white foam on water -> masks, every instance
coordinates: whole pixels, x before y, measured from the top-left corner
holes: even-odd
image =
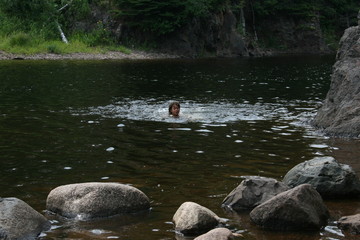
[[[80,112],[71,112],[75,115],[99,115],[105,118],[114,118],[144,121],[169,122],[180,123],[197,122],[207,124],[206,126],[223,126],[227,123],[239,121],[251,121],[268,120],[280,114],[287,114],[287,109],[275,104],[263,104],[235,103],[221,102],[207,103],[181,102],[181,110],[180,115],[177,119],[168,115],[168,103],[164,102],[158,103],[151,100],[129,100],[127,101],[121,101],[104,106],[91,107]]]

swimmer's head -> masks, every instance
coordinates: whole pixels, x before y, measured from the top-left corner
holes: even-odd
[[[179,102],[171,102],[169,105],[169,114],[174,117],[178,117],[180,112],[180,106]]]

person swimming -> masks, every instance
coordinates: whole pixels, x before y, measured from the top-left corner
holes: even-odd
[[[179,102],[171,102],[169,105],[169,115],[173,117],[179,117],[180,110],[180,106]]]

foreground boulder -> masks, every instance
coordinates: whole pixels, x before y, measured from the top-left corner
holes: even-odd
[[[219,223],[220,219],[215,213],[208,209],[196,203],[192,202],[184,202],[179,208],[176,212],[173,217],[173,221],[175,224],[175,231],[185,235],[197,235],[202,234],[216,227]]]
[[[322,129],[328,135],[344,137],[360,137],[360,25],[346,29],[340,41],[339,48],[336,59],[337,60],[333,67],[330,89],[327,95],[323,105],[319,110],[313,122],[314,126]]]
[[[306,161],[297,165],[288,172],[284,177],[283,182],[291,187],[294,187],[306,183],[310,184],[324,197],[332,197],[348,195],[356,195],[360,194],[360,181],[353,169],[348,165],[339,163],[332,157],[317,157],[309,161]]]
[[[19,239],[35,239],[41,232],[49,230],[51,225],[49,221],[42,215],[32,208],[27,204],[21,200],[16,198],[0,198],[0,239],[12,240]]]
[[[107,217],[123,213],[132,213],[147,210],[150,208],[149,198],[141,191],[133,187],[127,185],[116,183],[101,183],[93,182],[91,183],[83,183],[66,185],[58,187],[52,190],[48,196],[46,205],[47,210],[68,218],[75,218],[83,220],[101,217]]]
[[[360,214],[355,214],[357,215],[345,216],[343,217],[338,220],[338,227],[343,230],[348,231],[352,234],[359,235],[360,233]]]
[[[255,176],[249,176],[240,183],[223,201],[222,206],[233,210],[238,211],[245,209],[252,209],[257,206],[273,197],[278,194],[285,191],[289,190],[289,187],[285,184],[276,180],[277,179]]]
[[[206,233],[195,238],[194,240],[231,240],[236,238],[237,237],[242,237],[242,235],[240,234],[232,233],[229,229],[225,228],[216,228]]]
[[[274,230],[317,230],[326,225],[329,217],[329,213],[318,192],[309,184],[304,184],[295,188],[279,194],[271,199],[260,205],[250,212],[250,217],[253,222],[263,228]]]

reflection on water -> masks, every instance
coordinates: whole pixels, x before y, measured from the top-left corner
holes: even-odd
[[[252,224],[246,212],[238,214],[227,212],[221,208],[222,199],[240,183],[243,175],[260,175],[281,180],[288,170],[298,163],[319,156],[334,156],[341,162],[350,163],[358,173],[359,142],[334,140],[317,133],[308,123],[313,117],[325,96],[329,85],[332,57],[307,57],[248,59],[227,59],[132,61],[40,61],[0,62],[0,111],[0,187],[1,197],[19,197],[40,212],[44,211],[47,195],[51,189],[63,184],[94,181],[126,183],[138,188],[148,195],[151,200],[152,210],[147,216],[120,216],[87,222],[66,220],[55,216],[48,216],[52,222],[52,230],[44,234],[40,239],[181,239],[173,231],[172,216],[184,201],[194,201],[210,209],[220,216],[229,219],[228,228],[243,233],[247,239],[341,239],[352,239],[336,228],[336,220],[340,216],[358,211],[360,206],[357,200],[326,201],[333,218],[323,231],[307,233],[293,232],[289,233],[263,231]],[[173,100],[181,101],[181,114],[179,118],[168,117],[168,103]]]

